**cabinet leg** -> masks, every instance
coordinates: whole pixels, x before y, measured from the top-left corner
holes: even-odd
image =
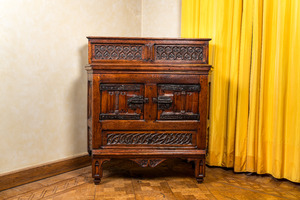
[[[202,183],[203,182],[203,178],[196,178],[197,183]]]
[[[94,183],[97,185],[100,184],[102,176],[103,176],[103,171],[102,164],[105,162],[111,160],[109,159],[94,159],[93,157],[92,166],[92,174],[94,179]]]
[[[101,181],[101,178],[96,178],[95,176],[94,181],[94,183],[95,185],[99,185]]]
[[[196,180],[198,183],[202,183],[205,175],[205,158],[200,158],[198,159],[189,159],[190,161],[194,161],[195,165],[195,176]]]

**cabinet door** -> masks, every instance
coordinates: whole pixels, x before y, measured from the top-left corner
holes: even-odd
[[[154,99],[157,103],[158,113],[157,119],[160,120],[199,120],[199,99],[200,85],[191,85],[169,84],[158,84],[158,97]]]
[[[144,84],[100,84],[101,99],[100,112],[100,120],[139,120],[144,118],[143,113],[144,107],[144,103],[148,101],[148,99],[144,97]]]

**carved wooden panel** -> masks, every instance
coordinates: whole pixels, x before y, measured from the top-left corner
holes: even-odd
[[[184,39],[184,41],[180,39],[162,40],[161,39],[149,38],[134,39],[128,38],[129,40],[125,38],[101,38],[89,37],[89,52],[88,56],[90,64],[97,63],[129,63],[150,63],[154,62],[163,63],[187,63],[208,64],[208,43],[209,39]]]
[[[156,132],[152,131],[104,131],[103,134],[105,135],[103,143],[108,146],[115,145],[141,145],[145,146],[150,145],[173,145],[171,146],[178,145],[194,145],[195,143],[195,131],[160,131]]]
[[[158,87],[158,101],[157,99],[158,107],[158,114],[157,118],[160,120],[199,120],[199,112],[198,108],[199,102],[199,93],[201,89],[200,85],[190,85],[168,84],[159,84]],[[160,101],[159,99],[164,99],[164,101]]]
[[[140,165],[142,167],[153,167],[151,168],[155,167],[167,159],[130,159]]]
[[[163,134],[155,133],[145,133],[129,134],[115,133],[113,134],[108,134],[107,137],[107,145],[116,144],[192,144],[192,134],[190,133],[181,134],[171,133],[161,133]]]
[[[144,97],[144,85],[140,84],[100,84],[101,99],[100,120],[136,120],[143,119],[143,106],[146,101]]]
[[[161,90],[166,91],[164,90],[177,91],[184,91],[195,92],[199,92],[200,90],[200,85],[178,85],[170,84],[166,84],[164,85],[160,85],[161,89]]]
[[[121,44],[100,44],[94,46],[94,58],[97,60],[131,60],[129,61],[135,60],[140,61],[138,60],[143,60],[143,47],[144,45],[133,44],[129,45],[130,44],[125,45]]]
[[[197,45],[198,46],[192,45],[154,45],[155,49],[155,60],[166,61],[181,61],[179,60],[186,61],[203,61],[203,46]]]
[[[139,91],[141,87],[142,86],[138,84],[134,85],[136,84],[101,84],[100,86],[100,90],[103,91]]]

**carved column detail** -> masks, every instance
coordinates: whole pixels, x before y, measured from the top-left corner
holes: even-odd
[[[195,163],[195,177],[198,183],[202,183],[204,178],[205,170],[205,159],[204,157],[202,158],[196,159],[192,158],[194,159],[188,159],[188,161],[194,161]]]
[[[109,159],[93,159],[92,166],[92,175],[94,179],[94,183],[97,184],[99,184],[101,181],[101,177],[102,179],[103,173],[102,164],[105,162],[111,160]]]
[[[91,128],[89,126],[87,130],[88,130],[88,152],[91,157],[92,151],[92,140],[93,142],[92,137],[93,137]]]

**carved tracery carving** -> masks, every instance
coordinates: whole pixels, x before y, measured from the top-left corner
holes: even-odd
[[[139,144],[144,145],[142,144],[169,145],[174,144],[183,145],[187,145],[192,144],[192,133],[135,133],[131,134],[125,133],[111,133],[107,135],[107,145],[125,144],[126,145]]]
[[[196,46],[176,45],[155,45],[155,55],[156,60],[185,60],[196,61],[203,60],[203,47],[201,46]]]
[[[153,167],[151,168],[155,167],[164,161],[166,160],[164,159],[130,159],[140,165],[142,167]]]
[[[120,45],[110,44],[104,45],[95,45],[95,59],[104,60],[142,60],[142,55],[143,45]]]

